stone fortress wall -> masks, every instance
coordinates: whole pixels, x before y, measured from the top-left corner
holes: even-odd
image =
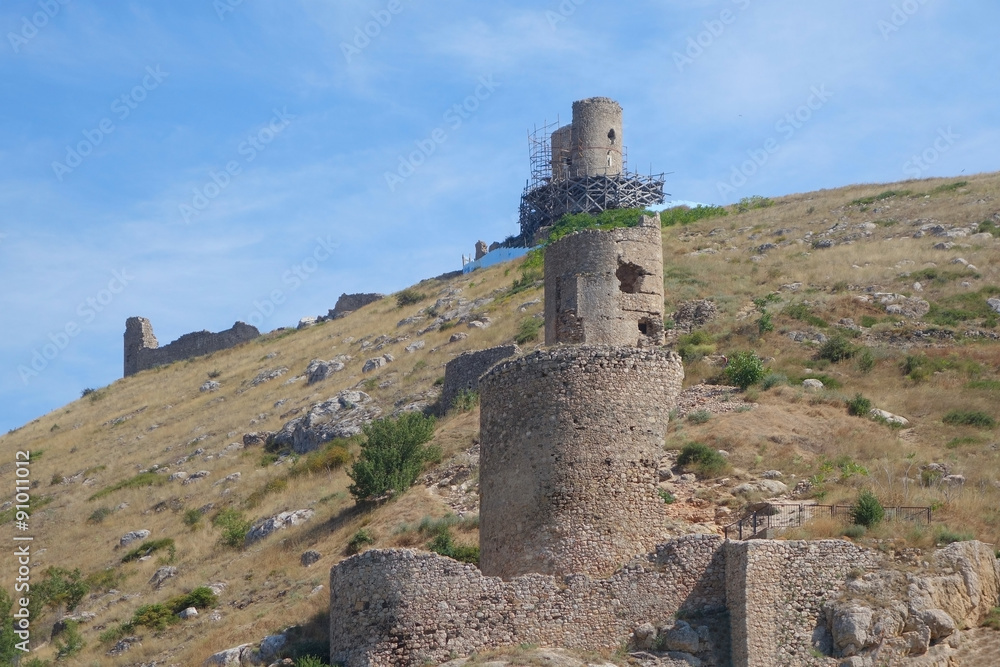
[[[385,295],[378,293],[356,293],[352,294],[342,293],[338,299],[333,309],[330,309],[325,319],[336,319],[344,316],[369,304],[383,299]]]
[[[480,350],[465,352],[457,356],[446,364],[444,383],[439,401],[440,411],[445,412],[451,407],[454,400],[463,390],[467,391],[478,392],[480,377],[488,370],[502,360],[520,354],[521,350],[517,345],[511,344]]]
[[[591,230],[572,233],[545,249],[545,345],[568,344],[593,344],[631,346],[660,346],[663,341],[664,294],[662,238],[658,218],[643,216],[638,226],[607,231]]]
[[[619,103],[607,97],[594,97],[574,102],[572,106],[571,147],[569,170],[572,177],[596,176],[600,175],[613,176],[620,175],[623,170],[623,110]]]
[[[170,344],[160,347],[154,334],[150,321],[143,317],[130,317],[126,322],[126,330],[124,336],[124,376],[128,377],[141,371],[165,364],[230,348],[258,337],[260,333],[257,328],[242,322],[236,322],[230,329],[217,333],[202,331],[185,334]]]
[[[657,494],[657,465],[661,455],[670,412],[680,392],[683,370],[678,354],[664,349],[604,346],[569,346],[546,349],[499,364],[480,379],[481,433],[480,478],[480,566],[484,574],[509,578],[528,573],[608,575],[634,554],[648,552],[663,538],[665,527],[664,502]]]

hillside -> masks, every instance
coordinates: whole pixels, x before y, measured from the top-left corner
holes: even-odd
[[[31,622],[32,644],[40,660],[54,660],[57,643],[43,644],[62,615],[75,568],[87,585],[74,611],[85,646],[61,665],[199,665],[216,651],[259,640],[295,624],[303,626],[294,651],[322,651],[327,623],[329,568],[356,547],[426,546],[436,526],[448,525],[458,544],[475,544],[478,409],[472,400],[441,417],[432,442],[442,450],[441,462],[405,495],[375,508],[356,507],[344,465],[358,450],[357,438],[300,457],[247,434],[273,432],[333,398],[354,421],[432,406],[447,362],[459,353],[522,340],[522,350],[539,344],[542,286],[516,262],[445,280],[428,280],[344,317],[300,330],[280,330],[235,348],[126,377],[0,438],[0,474],[14,480],[17,452],[30,452],[31,514],[27,531],[15,531],[15,508],[5,503],[0,518],[10,535],[31,536],[31,584],[49,579],[54,604]],[[893,549],[922,549],[961,538],[1000,544],[1000,403],[1000,316],[987,300],[1000,295],[1000,173],[969,177],[847,187],[686,214],[664,213],[664,237],[666,313],[682,303],[707,298],[718,308],[715,317],[688,332],[681,317],[667,338],[685,359],[685,387],[721,382],[723,357],[750,348],[767,361],[765,382],[700,402],[704,389],[690,393],[676,414],[664,454],[671,458],[688,441],[727,451],[723,467],[694,481],[668,479],[662,486],[677,499],[669,507],[676,532],[717,532],[765,493],[738,494],[734,488],[776,469],[796,498],[851,504],[862,489],[872,489],[886,506],[930,506],[933,526],[888,523],[855,539]],[[158,630],[139,625],[129,633],[113,632],[139,609],[215,583],[219,601],[196,617]],[[244,548],[224,544],[228,527],[302,509],[313,510],[312,517]],[[874,406],[910,421],[907,429],[849,414],[846,402],[860,394]],[[842,536],[843,525],[817,520],[794,533],[798,537]],[[342,362],[324,379],[309,383],[307,368],[314,359]],[[170,539],[147,559],[121,560],[142,542]],[[3,589],[13,593],[17,568],[10,550],[2,559]],[[177,569],[158,589],[149,581],[163,566]],[[364,373],[366,361],[388,353],[393,361]],[[150,535],[121,548],[122,536],[142,529]],[[322,556],[308,567],[299,558],[310,549]],[[824,382],[819,391],[802,388],[805,378]]]

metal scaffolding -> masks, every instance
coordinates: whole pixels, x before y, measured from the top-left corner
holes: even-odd
[[[609,209],[642,208],[664,202],[665,173],[641,175],[627,171],[627,153],[623,150],[623,170],[619,174],[553,178],[552,167],[552,132],[559,127],[559,121],[534,128],[528,135],[529,145],[530,176],[521,198],[520,211],[521,240],[526,245],[531,245],[538,230],[552,224],[565,214],[586,212],[596,214]]]

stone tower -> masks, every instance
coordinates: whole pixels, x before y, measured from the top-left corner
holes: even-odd
[[[647,552],[663,537],[665,512],[657,491],[657,470],[671,410],[681,389],[683,366],[677,354],[662,347],[662,251],[659,225],[651,218],[635,229],[575,232],[548,247],[545,262],[546,343],[556,346],[499,364],[481,377],[480,544],[482,573],[509,579],[526,573],[608,575],[634,554]]]
[[[589,176],[616,176],[623,172],[622,127],[623,108],[614,100],[603,97],[594,97],[574,102],[572,108],[571,165],[570,173],[573,178]]]
[[[130,376],[146,368],[141,357],[144,350],[159,348],[159,344],[154,334],[150,320],[144,317],[129,317],[126,321],[126,329],[124,335],[124,377]]]

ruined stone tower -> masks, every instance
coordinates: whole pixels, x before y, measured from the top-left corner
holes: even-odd
[[[129,317],[126,322],[126,330],[124,334],[124,377],[161,365],[230,348],[258,337],[260,333],[257,328],[242,322],[236,322],[230,329],[217,333],[202,331],[185,334],[176,340],[160,348],[149,319],[142,317]]]
[[[480,544],[482,573],[509,579],[526,573],[607,575],[632,555],[650,550],[664,535],[664,504],[657,494],[657,466],[671,410],[681,389],[683,367],[677,354],[656,346],[662,341],[662,249],[659,223],[650,217],[637,228],[579,232],[563,238],[545,250],[546,343],[556,346],[499,364],[481,378]]]
[[[594,176],[602,175],[611,176],[620,175],[623,170],[622,129],[622,108],[616,101],[603,97],[596,97],[573,102],[573,121],[571,127],[571,158],[570,173],[573,177]]]

